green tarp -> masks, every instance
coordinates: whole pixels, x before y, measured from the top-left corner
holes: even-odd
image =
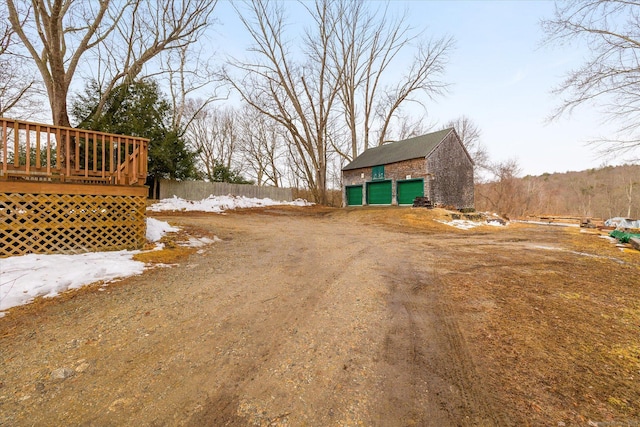
[[[630,233],[619,230],[612,230],[609,235],[617,239],[621,242],[624,243],[628,243],[631,238],[640,238],[640,234]]]

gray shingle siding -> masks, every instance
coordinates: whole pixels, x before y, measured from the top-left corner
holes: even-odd
[[[458,140],[456,134],[449,134],[427,158],[427,170],[430,176],[429,197],[432,202],[437,205],[453,206],[457,209],[474,208],[474,194],[473,165],[466,151]]]

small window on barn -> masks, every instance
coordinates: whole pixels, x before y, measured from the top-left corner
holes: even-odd
[[[374,166],[372,169],[372,180],[383,180],[385,176],[384,175],[384,165],[379,165],[381,166]]]

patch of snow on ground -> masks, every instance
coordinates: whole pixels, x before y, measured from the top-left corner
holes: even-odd
[[[291,202],[283,201],[277,201],[267,198],[263,199],[229,195],[227,196],[209,196],[208,198],[198,201],[190,201],[179,198],[175,196],[173,198],[163,199],[149,207],[147,209],[154,212],[167,211],[198,211],[218,213],[239,208],[263,207],[280,205],[301,206],[310,206],[314,204],[301,199],[297,199]]]
[[[457,228],[466,230],[485,225],[492,226],[503,227],[507,224],[502,224],[497,221],[489,221],[483,222],[479,221],[463,220],[457,219],[449,221],[440,220],[436,220],[436,221],[446,225],[452,226]]]
[[[88,284],[100,281],[110,281],[121,278],[142,273],[144,269],[144,263],[132,260],[133,255],[140,251],[115,251],[113,252],[96,252],[73,255],[44,255],[32,254],[2,259],[0,263],[0,312],[15,306],[21,305],[31,302],[36,296],[53,297],[64,291],[81,287]]]
[[[551,246],[535,245],[533,247],[534,249],[551,250],[556,250],[560,251],[564,249],[556,247]]]
[[[446,221],[440,220],[435,220],[446,225],[452,226],[456,228],[467,230],[478,226],[483,225],[483,223],[471,221],[469,220],[461,220],[457,219],[457,220]]]
[[[608,235],[599,235],[598,237],[606,240],[610,242],[611,243],[618,243],[618,241],[617,239],[612,237]]]
[[[217,242],[221,241],[221,239],[216,236],[212,239],[205,237],[198,238],[192,237],[186,242],[182,243],[179,243],[183,246],[192,247],[196,248],[201,247]]]
[[[107,282],[142,273],[145,267],[144,263],[132,260],[133,255],[141,251],[111,251],[107,252],[94,252],[72,255],[47,255],[31,254],[0,259],[0,317],[4,316],[2,312],[12,307],[29,303],[38,296],[53,297],[69,289],[79,288],[85,285],[101,281]],[[151,218],[147,218],[147,238],[152,241],[157,241],[167,232],[178,231],[178,228],[171,227],[168,223]]]
[[[626,262],[614,257],[604,256],[577,251],[569,250],[562,248],[549,246],[535,245],[532,248],[544,250],[561,251],[570,253],[576,255],[588,257],[593,258],[603,259],[607,259],[615,262],[621,264],[626,264]]]
[[[170,232],[175,232],[179,231],[179,228],[170,226],[167,222],[161,221],[154,218],[147,218],[147,222],[146,239],[151,242],[157,242],[163,237],[165,233]]]

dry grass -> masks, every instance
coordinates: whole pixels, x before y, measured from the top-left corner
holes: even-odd
[[[190,247],[183,246],[165,247],[164,249],[139,253],[134,255],[133,258],[136,261],[142,262],[146,264],[175,264],[189,255],[195,252],[195,249]]]

